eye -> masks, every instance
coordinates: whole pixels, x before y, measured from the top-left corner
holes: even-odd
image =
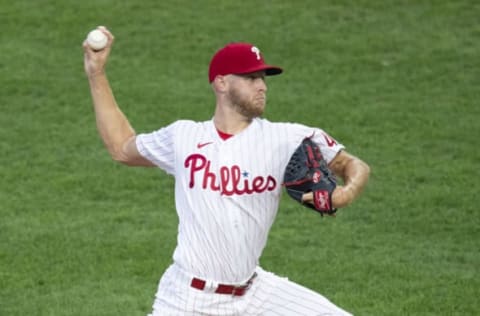
[[[262,74],[251,74],[253,75],[248,75],[247,77],[248,79],[253,81],[258,79],[264,81],[265,81],[265,76]]]

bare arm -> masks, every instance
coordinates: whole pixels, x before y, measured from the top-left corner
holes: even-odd
[[[332,198],[333,202],[333,206],[338,208],[346,206],[355,200],[360,194],[362,192],[368,181],[370,171],[370,167],[364,162],[358,158],[344,151],[342,151],[330,162],[329,166],[335,174],[341,177],[344,181],[344,186],[338,186],[333,193]]]
[[[344,151],[340,151],[337,155],[330,163],[329,166],[336,175],[342,178],[344,182],[343,186],[337,186],[332,195],[333,208],[339,208],[347,206],[355,200],[360,194],[362,192],[368,181],[370,170],[369,166],[364,162],[358,158]],[[313,193],[308,193],[303,196],[304,201],[307,202],[313,203]]]
[[[100,30],[108,36],[108,43],[106,48],[100,51],[93,51],[86,42],[83,43],[84,55],[84,66],[88,79],[94,108],[96,119],[96,123],[98,131],[104,143],[112,158],[117,161],[128,165],[137,166],[155,166],[150,161],[141,156],[137,149],[135,141],[136,134],[125,115],[118,106],[115,99],[105,72],[105,68],[107,61],[114,39],[113,35],[104,27],[100,27]]]

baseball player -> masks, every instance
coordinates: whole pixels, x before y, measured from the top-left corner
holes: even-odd
[[[107,47],[100,51],[94,51],[84,42],[84,64],[92,95],[98,131],[113,159],[129,166],[159,167],[175,178],[175,204],[179,219],[177,245],[173,255],[173,262],[164,273],[159,283],[151,315],[328,315],[351,315],[321,295],[289,280],[262,269],[259,265],[259,259],[266,244],[269,231],[277,213],[282,187],[282,178],[288,160],[302,139],[309,136],[318,144],[330,168],[345,181],[343,186],[337,186],[332,196],[333,205],[339,208],[348,205],[360,194],[368,179],[369,167],[358,158],[346,152],[341,144],[321,129],[292,123],[274,123],[260,117],[265,109],[267,86],[264,77],[281,74],[282,68],[266,64],[259,49],[248,43],[230,43],[216,52],[209,65],[209,81],[217,98],[213,119],[203,122],[180,120],[150,133],[137,135],[117,104],[105,74],[105,67],[114,38],[106,28],[98,27],[110,38]],[[305,194],[304,201],[309,204],[313,198],[311,194]]]

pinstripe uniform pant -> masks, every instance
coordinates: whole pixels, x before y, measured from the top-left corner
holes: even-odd
[[[351,314],[341,309],[321,295],[302,286],[257,267],[257,276],[253,281],[251,286],[243,296],[237,296],[214,293],[216,285],[207,286],[203,291],[190,286],[193,276],[189,275],[174,264],[167,269],[161,279],[153,306],[153,312],[148,316],[176,316],[211,315],[232,316],[236,315],[281,316],[309,316],[332,315],[351,316]]]

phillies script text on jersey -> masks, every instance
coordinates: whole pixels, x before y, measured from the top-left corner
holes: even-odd
[[[250,180],[247,176],[242,180],[242,174],[240,166],[234,165],[229,167],[225,166],[220,167],[218,176],[210,170],[211,161],[201,154],[192,154],[186,158],[184,165],[186,168],[190,168],[190,178],[189,187],[192,188],[195,186],[195,176],[197,172],[203,174],[202,188],[205,189],[209,187],[212,191],[219,191],[223,195],[231,196],[235,194],[239,195],[246,194],[261,193],[267,191],[272,191],[276,188],[277,183],[274,177],[269,175],[265,177],[261,176],[257,176]]]

